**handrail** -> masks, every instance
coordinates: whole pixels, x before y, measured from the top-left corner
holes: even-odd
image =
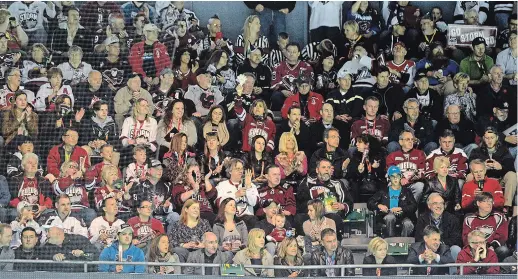
[[[158,266],[200,267],[202,267],[202,275],[205,275],[205,267],[220,267],[220,264],[208,263],[181,263],[159,262],[126,262],[104,261],[64,261],[42,260],[9,259],[8,259],[0,259],[0,263],[14,263],[59,264],[84,265],[84,272],[86,273],[89,265],[97,265],[101,264],[110,265],[135,265]],[[425,263],[421,264],[362,264],[340,265],[333,265],[333,268],[341,268],[341,276],[345,276],[345,269],[356,268],[411,268],[434,267],[460,267],[460,275],[463,275],[463,267],[476,267],[507,266],[518,266],[518,263],[511,262],[509,263],[461,263],[439,264],[429,264]],[[279,269],[293,269],[293,266],[275,265],[271,266],[259,265],[244,265],[244,268]],[[305,265],[303,266],[298,266],[297,269],[305,270],[314,269],[329,269],[330,265]]]

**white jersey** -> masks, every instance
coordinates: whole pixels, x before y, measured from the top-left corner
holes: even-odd
[[[88,76],[89,74],[92,70],[92,66],[89,64],[85,62],[81,62],[79,66],[76,68],[72,67],[72,66],[69,62],[65,62],[63,63],[58,65],[57,67],[62,71],[63,75],[63,79],[66,80],[70,81],[72,85],[88,81]]]
[[[128,146],[128,139],[136,139],[140,137],[144,137],[147,143],[152,143],[148,145],[153,152],[157,149],[155,144],[158,125],[155,119],[151,117],[141,123],[135,123],[134,117],[127,117],[124,121],[122,126],[122,130],[120,138],[124,147]]]
[[[254,208],[259,201],[259,194],[256,186],[253,183],[251,188],[247,190],[245,195],[236,199],[236,192],[245,186],[241,182],[237,187],[232,184],[230,180],[226,180],[219,183],[216,188],[218,193],[216,201],[217,205],[222,201],[227,198],[231,198],[235,199],[236,203],[236,209],[238,218],[239,217],[247,215],[254,215]]]
[[[113,222],[109,222],[102,216],[101,216],[94,219],[89,227],[88,231],[90,242],[98,248],[102,249],[111,245],[117,238],[117,233],[121,225],[125,223],[123,220],[117,219]],[[108,237],[104,241],[98,239],[102,235],[107,235]]]
[[[47,108],[47,104],[46,100],[48,96],[52,94],[52,89],[50,83],[46,83],[46,84],[41,85],[36,95],[36,97],[33,103],[36,111],[45,111]],[[74,104],[74,94],[73,96],[72,88],[68,85],[63,85],[60,89],[57,94],[57,96],[62,95],[64,94],[69,96],[71,100],[71,104],[73,108]]]
[[[55,226],[62,227],[65,233],[72,234],[81,235],[88,238],[88,230],[84,221],[80,221],[76,218],[71,216],[70,215],[63,220],[57,215],[57,212],[55,212],[47,218],[43,217],[46,220],[42,224],[42,228],[49,228]]]
[[[15,92],[13,91],[5,84],[0,90],[0,109],[4,109],[9,108],[15,103]],[[24,89],[24,87],[20,86],[18,90],[20,90],[24,92],[27,96],[27,102],[31,104],[33,104],[35,100],[35,97],[33,92],[29,90]]]
[[[31,60],[25,60],[22,62],[21,75],[21,79],[22,83],[26,83],[29,79],[29,72],[34,69],[38,68],[39,69],[45,68],[45,66],[43,64],[37,63]]]
[[[18,1],[11,4],[8,9],[11,15],[16,18],[17,21],[23,29],[24,31],[29,32],[36,31],[34,30],[44,29],[43,23],[45,19],[45,15],[53,19],[56,15],[55,5],[50,1],[44,2],[42,1],[34,1],[30,4],[26,4],[21,1]],[[51,3],[48,6],[47,3],[49,2]]]

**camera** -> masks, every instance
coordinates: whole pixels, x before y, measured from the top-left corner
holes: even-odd
[[[15,17],[11,16],[10,18],[9,16],[9,23],[11,27],[11,28],[15,28],[17,26],[17,22]]]
[[[73,113],[73,109],[67,106],[60,106],[58,112],[58,113],[61,117],[65,117]]]
[[[31,206],[30,207],[30,208],[32,212],[37,213],[39,210],[39,205],[33,205]]]

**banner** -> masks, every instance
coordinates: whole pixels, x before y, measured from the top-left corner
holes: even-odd
[[[478,37],[483,37],[489,47],[493,47],[496,45],[497,31],[497,27],[493,26],[462,25],[456,24],[449,24],[448,27],[448,46],[471,46],[471,42]]]

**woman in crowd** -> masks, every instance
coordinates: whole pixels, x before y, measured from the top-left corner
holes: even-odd
[[[194,122],[188,118],[185,112],[185,105],[183,101],[178,99],[169,103],[166,108],[164,117],[158,122],[157,141],[160,149],[159,154],[159,158],[166,153],[171,144],[171,140],[174,135],[180,132],[186,134],[188,139],[188,146],[194,146],[197,142],[197,131]]]
[[[443,198],[445,202],[445,208],[447,212],[453,213],[461,209],[461,191],[457,179],[448,175],[450,164],[450,162],[448,158],[444,156],[439,156],[434,159],[433,166],[434,171],[436,174],[433,178],[429,180],[423,193],[421,204],[426,204],[428,197],[431,193],[436,192],[440,194]]]
[[[452,94],[445,97],[444,106],[445,112],[449,105],[455,104],[460,106],[462,112],[466,118],[473,122],[476,122],[476,95],[471,87],[469,87],[470,77],[469,75],[465,73],[459,72],[454,76],[453,81],[454,86],[458,92]]]
[[[213,223],[216,217],[212,205],[217,193],[216,188],[209,182],[210,172],[205,175],[204,181],[201,181],[202,175],[199,167],[195,160],[191,160],[185,164],[185,167],[174,182],[173,180],[174,186],[172,192],[172,199],[177,209],[183,207],[188,200],[193,199],[199,202],[199,209],[201,218],[207,220],[211,224]]]
[[[206,139],[207,134],[210,132],[216,132],[220,143],[221,147],[224,147],[230,139],[229,132],[226,125],[226,116],[225,111],[222,106],[218,105],[212,107],[209,111],[207,118],[203,127],[203,137]]]
[[[27,103],[27,94],[23,91],[18,91],[15,95],[15,101],[10,110],[3,111],[2,118],[3,123],[2,128],[2,135],[4,139],[5,145],[8,145],[16,135],[22,135],[27,136],[35,140],[38,135],[38,115],[33,110],[32,106]]]
[[[180,86],[182,90],[187,91],[189,85],[197,85],[196,74],[198,67],[198,62],[196,62],[197,55],[195,50],[187,48],[177,50],[173,63],[175,74],[176,79],[180,81]]]
[[[347,169],[346,178],[351,186],[355,201],[359,201],[361,196],[370,196],[378,191],[385,182],[385,152],[383,152],[380,142],[371,135],[363,134],[355,138],[356,145],[356,149],[353,154]]]
[[[261,49],[262,56],[261,60],[263,63],[267,61],[270,48],[268,40],[265,36],[260,34],[261,25],[259,15],[251,15],[246,18],[243,28],[243,33],[238,36],[234,47],[234,51],[236,55],[236,61],[238,65],[243,64],[244,60],[248,57],[251,51],[257,48]]]
[[[332,229],[336,232],[336,225],[334,221],[324,216],[325,210],[322,200],[315,199],[313,200],[309,200],[307,204],[309,219],[303,223],[303,231],[305,235],[304,242],[305,240],[305,253],[309,254],[316,248],[320,246],[321,240],[321,233],[324,229],[328,228]]]
[[[151,262],[152,263],[156,262],[165,263],[180,263],[178,255],[170,252],[169,240],[167,235],[163,234],[160,234],[151,241],[146,258],[147,262]],[[148,273],[157,274],[181,274],[181,267],[177,266],[161,266],[155,265],[148,267]]]
[[[11,14],[8,9],[2,8],[0,11],[0,33],[6,34],[6,38],[8,38],[7,46],[11,49],[20,50],[18,49],[24,48],[28,45],[29,41],[28,36],[21,25],[16,21],[12,23],[11,19]]]
[[[223,251],[230,251],[235,253],[242,249],[248,245],[248,240],[247,236],[248,234],[246,224],[242,221],[237,221],[235,216],[236,214],[236,203],[234,199],[230,198],[226,198],[220,203],[218,214],[212,230],[216,235],[220,246]]]
[[[270,152],[266,150],[266,142],[265,138],[261,135],[256,135],[252,140],[251,150],[247,153],[243,159],[246,164],[247,169],[253,169],[253,182],[258,185],[266,185],[266,179],[265,175],[266,169],[270,164],[273,164],[273,160],[272,156]]]
[[[91,37],[90,35],[90,31],[85,29],[84,27],[80,25],[80,13],[78,9],[73,7],[68,10],[68,15],[67,19],[66,28],[62,29],[56,28],[49,43],[51,50],[60,54],[67,52],[72,45],[76,45],[81,47],[83,49],[87,49],[88,41]]]
[[[174,135],[171,140],[170,150],[164,155],[164,161],[163,161],[165,168],[164,172],[164,176],[168,182],[169,181],[174,182],[182,171],[188,161],[194,160],[195,154],[188,151],[187,147],[188,138],[186,134],[180,132]]]
[[[223,50],[215,50],[211,55],[209,59],[206,63],[207,70],[212,73],[213,77],[213,85],[218,86],[224,97],[229,93],[234,91],[236,87],[236,74],[232,69],[229,64],[229,56],[227,52]]]
[[[279,166],[281,170],[281,179],[294,182],[301,181],[307,173],[308,169],[307,158],[304,152],[298,150],[298,146],[297,141],[293,133],[289,132],[284,132],[281,136],[279,142],[279,153],[275,159],[275,164]]]
[[[205,232],[209,232],[211,229],[208,221],[200,217],[200,203],[193,199],[189,199],[184,204],[181,211],[180,220],[172,225],[171,231],[168,234],[170,241],[170,247],[174,247],[173,251],[178,255],[181,262],[186,262],[189,252],[202,248],[203,248],[202,237]]]
[[[50,58],[49,55],[50,54],[46,46],[40,43],[37,43],[31,46],[30,56],[23,60],[21,69],[22,77],[21,81],[25,84],[29,80],[36,78],[40,78],[37,82],[42,82],[41,77],[45,78],[47,71],[47,67],[51,62],[47,60]],[[27,90],[28,89],[26,85]],[[32,90],[32,88],[29,89]]]
[[[204,151],[200,158],[201,166],[202,170],[200,171],[205,174],[212,173],[210,179],[212,184],[215,185],[226,177],[225,166],[230,158],[226,156],[221,147],[219,139],[217,133],[213,132],[209,132],[206,136]]]
[[[63,84],[63,75],[62,70],[56,67],[52,67],[47,72],[48,83],[41,85],[36,95],[36,99],[34,105],[35,110],[39,112],[42,111],[53,111],[56,105],[55,104],[57,97],[61,95],[66,95],[70,97],[71,103],[72,108],[74,104],[74,97],[71,86]]]
[[[380,19],[377,10],[367,1],[356,1],[351,7],[350,11],[347,14],[347,20],[354,20],[358,22],[359,28],[359,33],[363,36],[370,39],[373,36],[377,36],[380,32]]]
[[[379,265],[386,264],[397,264],[396,260],[391,256],[387,256],[388,249],[388,245],[387,241],[380,237],[376,237],[369,242],[368,247],[368,251],[371,255],[366,256],[363,261],[363,264],[375,264]],[[363,276],[387,276],[391,275],[393,276],[397,275],[397,268],[363,268]]]
[[[327,93],[336,88],[337,88],[337,69],[333,66],[335,66],[335,54],[331,52],[325,51],[323,50],[315,67],[315,73],[314,92],[321,94],[324,99],[327,99]]]
[[[273,265],[273,258],[270,254],[265,248],[265,235],[264,231],[260,229],[255,228],[249,231],[248,238],[248,247],[236,253],[233,259],[233,264],[252,265],[258,265],[269,266]],[[270,277],[274,277],[274,269],[254,268],[245,268],[245,276],[253,276]]]
[[[309,277],[309,270],[305,269],[297,269],[297,267],[304,266],[305,264],[299,248],[297,242],[296,238],[292,237],[286,238],[279,244],[276,255],[274,258],[274,265],[290,266],[294,268],[290,269],[275,269],[274,271],[275,277]]]

